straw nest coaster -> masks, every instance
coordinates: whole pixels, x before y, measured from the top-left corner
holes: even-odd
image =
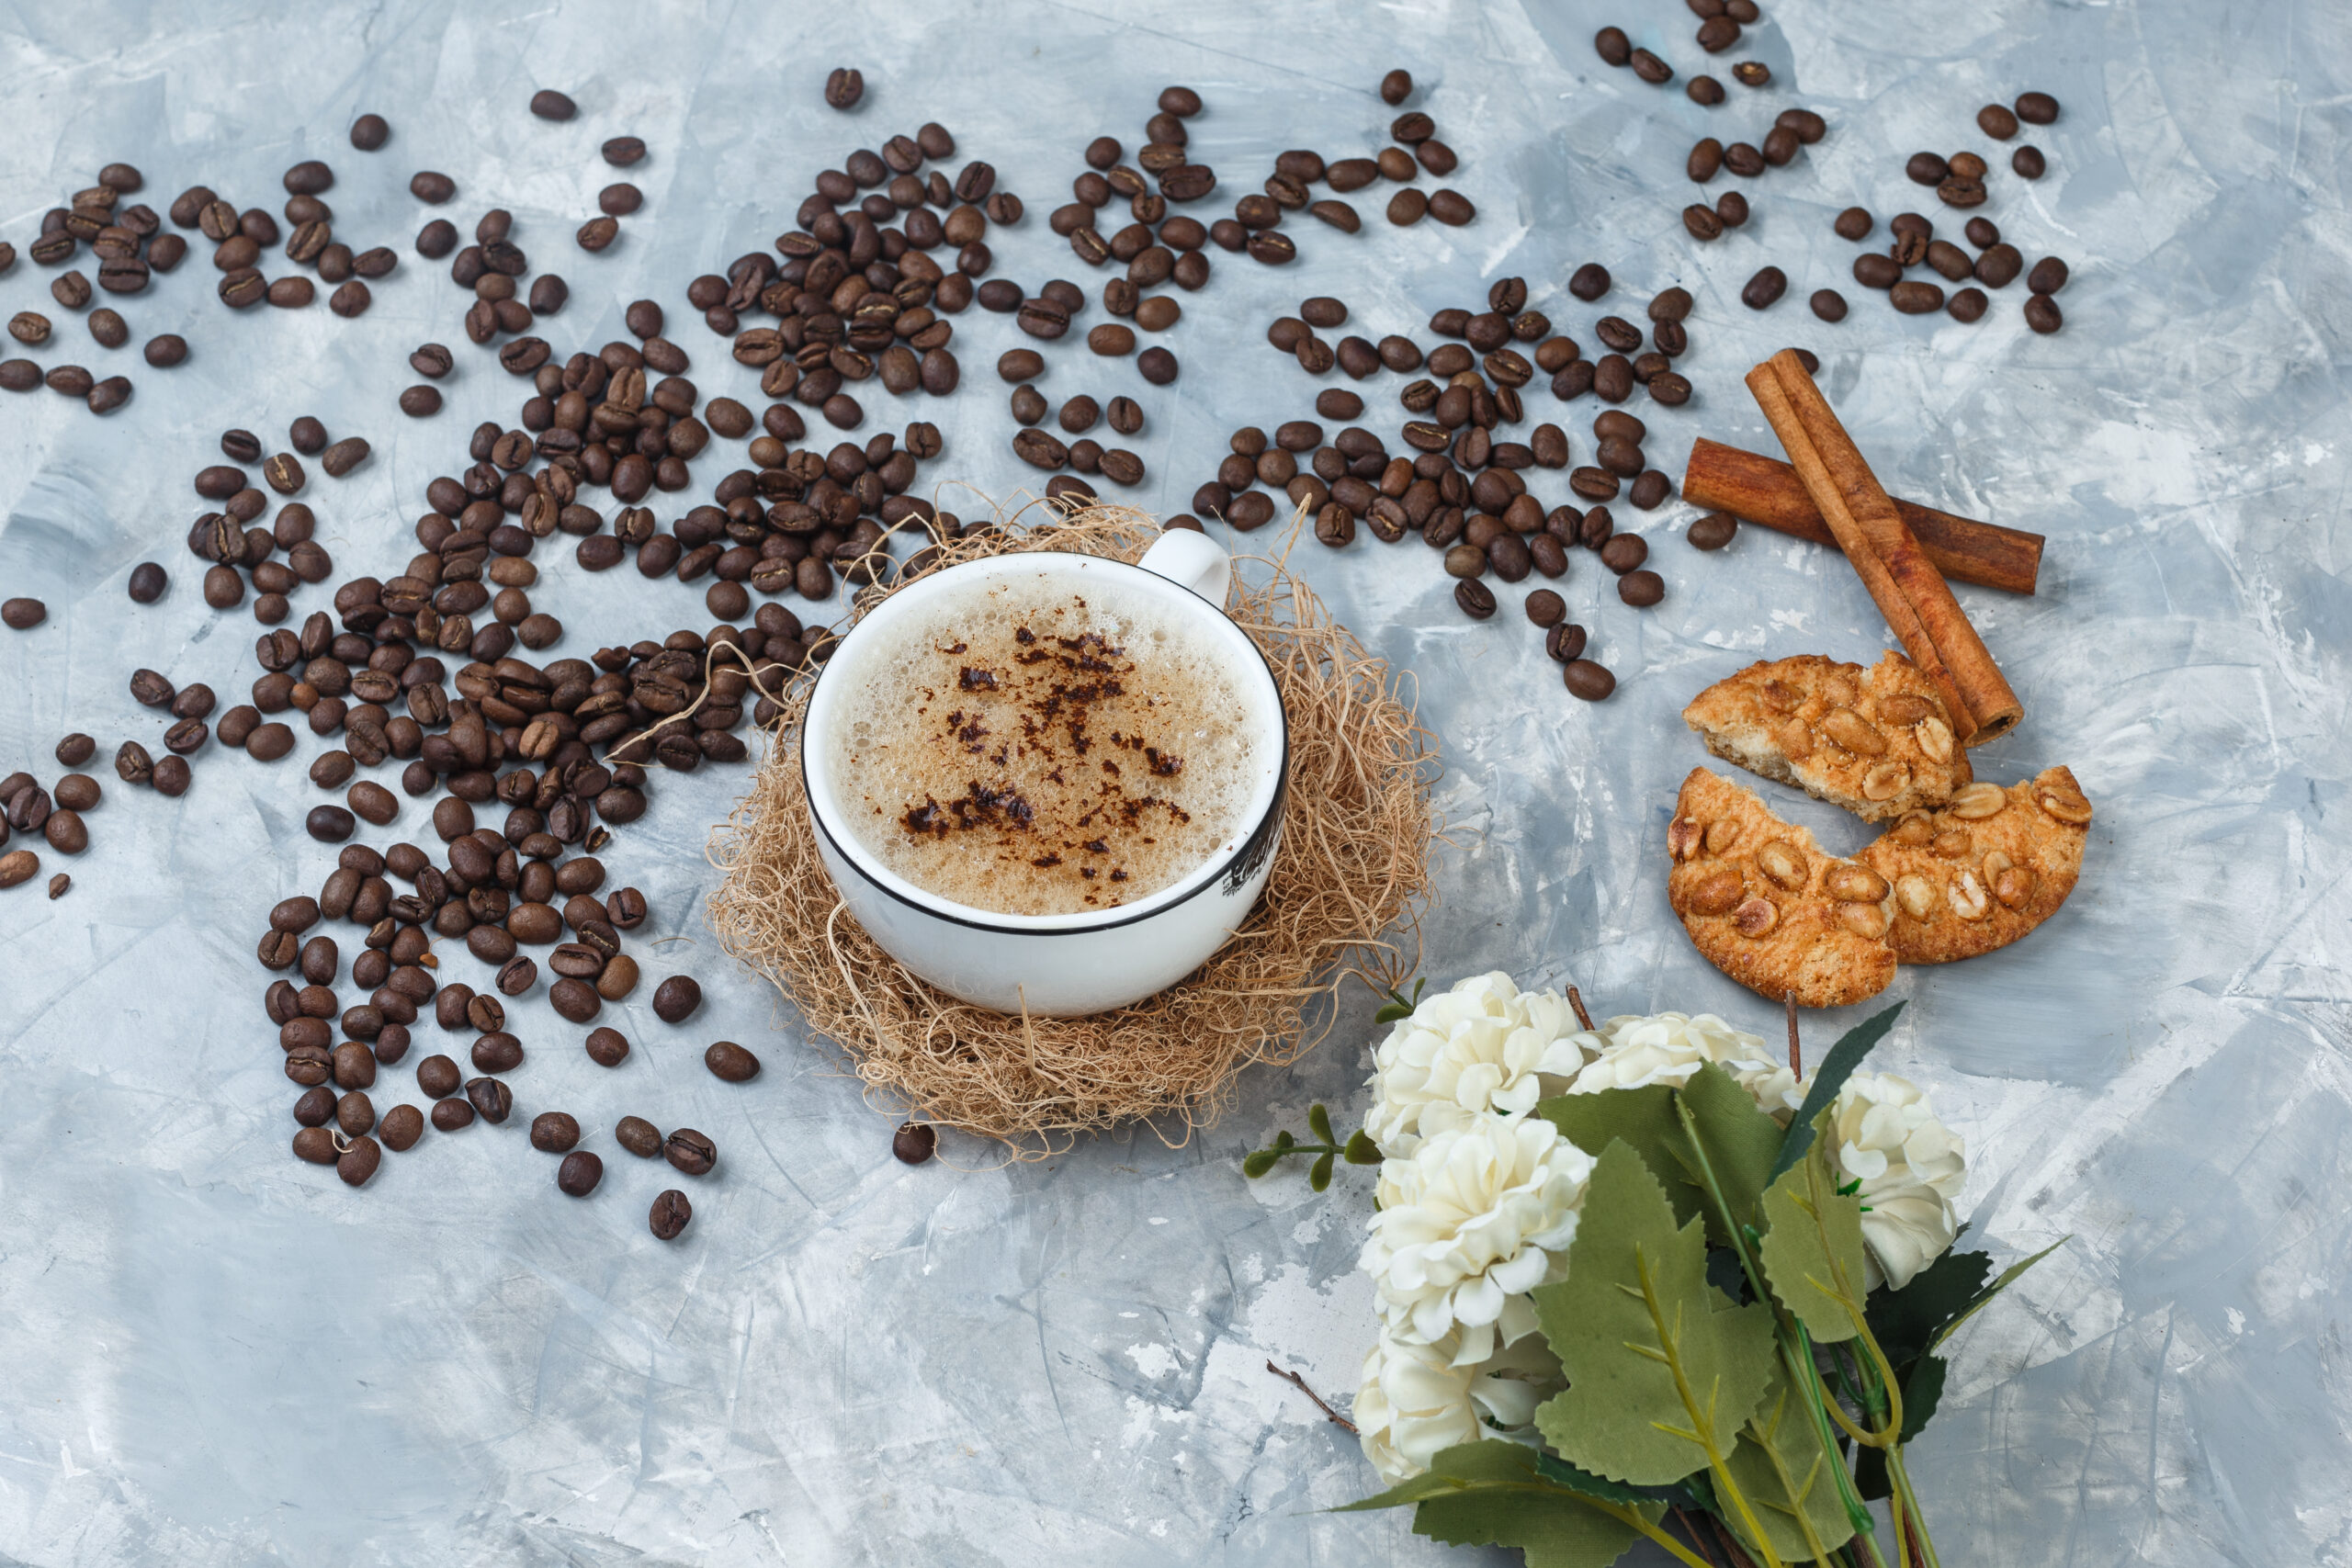
[[[1279,561],[1250,561],[1251,585],[1238,569],[1227,609],[1269,660],[1291,725],[1288,803],[1281,842],[1264,897],[1243,928],[1204,966],[1167,991],[1122,1010],[1076,1020],[1006,1016],[966,1004],[919,981],[874,943],[844,909],[819,859],[798,768],[799,724],[811,683],[805,676],[783,692],[767,756],[748,795],[711,837],[710,858],[726,873],[707,912],[721,946],[774,985],[813,1032],[838,1043],[889,1110],[1004,1142],[1016,1158],[1042,1156],[1084,1134],[1146,1118],[1172,1145],[1216,1121],[1242,1067],[1294,1061],[1329,1024],[1309,1034],[1306,1009],[1351,974],[1385,987],[1418,964],[1418,902],[1427,892],[1436,750],[1392,677]],[[1028,529],[1013,522],[978,529],[926,558],[922,571],[999,554],[1050,548],[1135,562],[1160,531],[1151,517],[1132,508],[1100,504]],[[889,590],[866,589],[853,614],[862,615]]]

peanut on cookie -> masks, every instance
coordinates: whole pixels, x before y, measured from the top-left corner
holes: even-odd
[[[1944,706],[1928,679],[1902,654],[1890,651],[1871,670],[1813,654],[1758,663],[1703,690],[1684,710],[1684,719],[1714,754],[1759,775],[1796,786],[1871,821],[1889,821],[1942,806],[1973,777],[1967,752],[1957,744]]]

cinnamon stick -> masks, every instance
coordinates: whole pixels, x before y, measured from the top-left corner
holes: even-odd
[[[1835,548],[1837,540],[1794,470],[1785,462],[1702,438],[1696,441],[1679,490],[1690,504],[1728,512],[1740,519]],[[2045,538],[2041,535],[1966,518],[1895,497],[1894,503],[1931,562],[1946,579],[2029,595],[2034,593]]]
[[[2021,716],[2021,705],[1939,574],[1792,350],[1784,350],[1748,373],[1747,384],[1787,451],[1792,466],[1840,547],[1912,660],[1939,693],[1962,744],[1975,745],[2007,732]]]

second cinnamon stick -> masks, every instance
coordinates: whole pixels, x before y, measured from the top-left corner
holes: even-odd
[[[2007,732],[2021,717],[2021,706],[1985,647],[1794,352],[1786,349],[1752,371],[1747,380],[1819,511],[1915,664],[1943,695],[1959,739],[1975,745]]]
[[[1702,438],[1696,440],[1680,487],[1683,499],[1692,505],[1728,512],[1742,520],[1837,548],[1837,539],[1792,467],[1777,459]],[[2028,595],[2034,593],[2044,540],[2041,535],[1965,518],[1897,498],[1893,502],[1930,561],[1948,579]]]

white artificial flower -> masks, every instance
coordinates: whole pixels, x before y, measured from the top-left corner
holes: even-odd
[[[1455,1361],[1470,1365],[1488,1359],[1498,1343],[1513,1344],[1536,1323],[1525,1292],[1563,1277],[1594,1161],[1542,1118],[1480,1115],[1424,1139],[1412,1156],[1385,1160],[1377,1188],[1379,1205],[1359,1265],[1374,1278],[1382,1315],[1396,1337],[1432,1345],[1461,1329]]]
[[[1901,1289],[1954,1242],[1959,1227],[1954,1205],[1965,1179],[1964,1141],[1936,1118],[1920,1089],[1895,1075],[1856,1073],[1839,1090],[1827,1132],[1837,1166],[1847,1178],[1860,1180],[1868,1284]]]
[[[1448,991],[1423,999],[1408,1018],[1398,1021],[1374,1053],[1374,1103],[1366,1129],[1386,1157],[1408,1157],[1425,1138],[1484,1113],[1517,1114],[1530,1111],[1544,1096],[1559,1093],[1586,1060],[1575,1043],[1579,1032],[1567,1002],[1555,991],[1521,991],[1505,973],[1495,972],[1461,980]]]
[[[1426,1472],[1434,1455],[1450,1447],[1494,1436],[1533,1444],[1538,1438],[1532,1421],[1537,1405],[1565,1387],[1558,1362],[1540,1333],[1528,1332],[1482,1362],[1456,1366],[1459,1346],[1453,1335],[1433,1345],[1397,1339],[1384,1328],[1364,1360],[1361,1383],[1351,1412],[1364,1453],[1384,1479],[1393,1483]]]
[[[1722,1066],[1783,1123],[1803,1104],[1804,1088],[1772,1046],[1760,1036],[1739,1031],[1713,1014],[1689,1015],[1670,1011],[1651,1015],[1623,1015],[1608,1020],[1595,1031],[1577,1037],[1577,1045],[1596,1057],[1577,1075],[1566,1092],[1579,1094],[1661,1084],[1680,1088],[1706,1063]]]

